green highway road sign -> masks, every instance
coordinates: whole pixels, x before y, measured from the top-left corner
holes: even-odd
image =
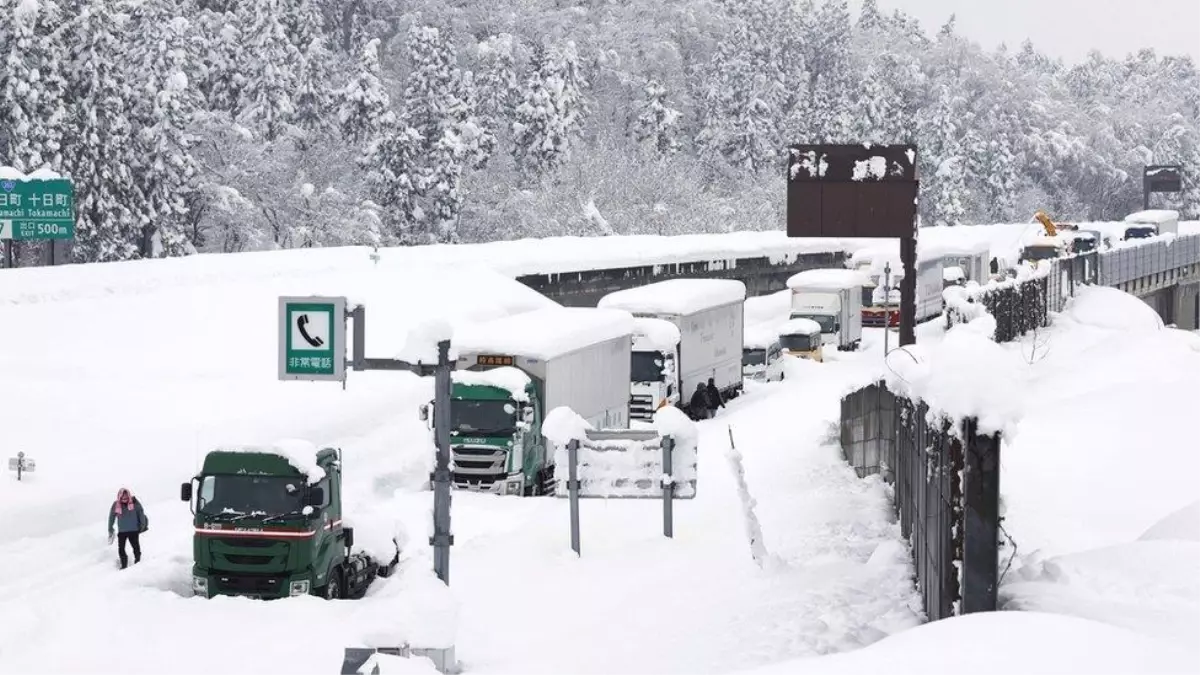
[[[346,372],[345,349],[346,323],[346,299],[342,297],[279,297],[279,380],[344,381]]]
[[[6,179],[0,179],[0,240],[14,240],[18,241],[60,239],[73,239],[75,235],[74,191],[72,182],[67,179]]]

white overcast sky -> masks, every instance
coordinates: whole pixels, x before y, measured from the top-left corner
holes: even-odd
[[[1028,37],[1041,52],[1071,63],[1081,61],[1093,47],[1110,57],[1121,58],[1144,47],[1153,47],[1161,55],[1190,55],[1200,66],[1200,0],[877,0],[881,10],[888,13],[898,8],[918,18],[927,32],[933,35],[951,14],[957,14],[958,32],[990,49],[1003,42],[1015,50]],[[850,0],[853,13],[856,17],[862,0]]]

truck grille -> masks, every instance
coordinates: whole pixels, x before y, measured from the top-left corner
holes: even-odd
[[[630,400],[630,418],[637,420],[652,421],[655,410],[653,408],[653,401],[651,396],[643,395],[631,395]]]
[[[216,574],[213,578],[218,592],[230,594],[271,597],[283,596],[283,591],[286,587],[286,578],[272,575],[251,575],[247,574],[229,575]]]
[[[275,540],[244,537],[222,537],[212,539],[209,544],[212,558],[211,567],[215,570],[223,570],[240,575],[245,573],[254,574],[269,574],[281,571],[286,567],[290,549],[288,543]]]
[[[456,485],[463,488],[486,489],[499,479],[506,477],[506,468],[507,450],[493,446],[452,446],[452,456],[454,463],[453,479]]]

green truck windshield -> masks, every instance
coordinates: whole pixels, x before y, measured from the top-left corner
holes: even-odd
[[[495,400],[474,400],[454,399],[451,403],[451,429],[465,434],[476,435],[511,435],[515,433],[517,404],[513,401]]]
[[[242,475],[209,475],[203,477],[200,487],[197,509],[198,513],[212,517],[227,515],[278,515],[300,511],[304,507],[305,479],[298,477]]]

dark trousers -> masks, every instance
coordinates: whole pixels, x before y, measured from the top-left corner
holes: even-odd
[[[130,543],[133,551],[135,564],[140,562],[141,552],[138,532],[118,532],[118,552],[122,568],[127,568],[128,560],[125,549],[126,541]]]

